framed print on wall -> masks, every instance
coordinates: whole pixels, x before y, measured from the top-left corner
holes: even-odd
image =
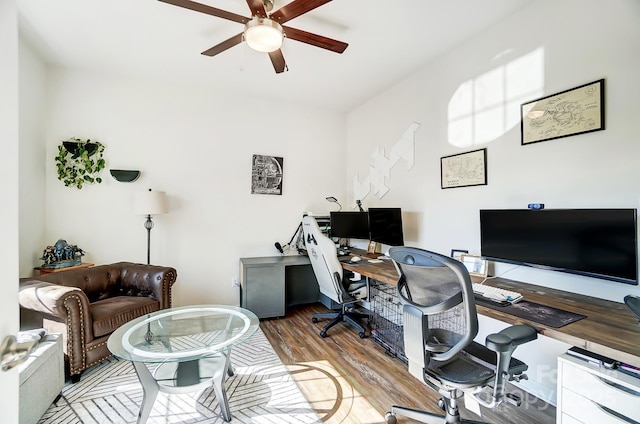
[[[521,144],[525,145],[558,138],[601,130],[605,130],[604,109],[604,78],[590,83],[525,103],[521,104]]]
[[[263,155],[253,155],[252,162],[252,171],[251,194],[264,194],[281,195],[283,183],[283,158],[279,157]]]
[[[487,169],[486,165],[487,153],[487,149],[485,148],[469,152],[447,156],[441,158],[441,189],[482,185],[487,185]]]

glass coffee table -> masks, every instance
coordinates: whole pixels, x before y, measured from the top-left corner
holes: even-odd
[[[121,326],[109,337],[107,345],[112,354],[118,358],[131,361],[142,385],[144,394],[137,422],[141,424],[146,422],[159,392],[170,393],[183,393],[196,391],[213,386],[225,422],[231,421],[231,416],[224,384],[226,374],[233,376],[233,370],[230,360],[231,350],[251,337],[259,328],[259,319],[250,311],[239,307],[219,305],[200,305],[161,310],[133,320]]]

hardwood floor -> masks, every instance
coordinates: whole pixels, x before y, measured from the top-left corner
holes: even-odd
[[[360,339],[354,329],[343,323],[331,328],[324,339],[318,335],[326,320],[313,324],[310,319],[314,313],[328,311],[319,303],[290,309],[286,317],[279,319],[262,320],[260,326],[282,361],[288,368],[323,423],[353,423],[376,424],[385,422],[384,416],[393,404],[440,413],[437,404],[438,394],[410,375],[405,364],[396,358],[386,354],[384,349],[371,338]],[[524,403],[518,408],[508,405],[502,405],[492,412],[483,408],[481,417],[461,407],[461,417],[497,423],[555,423],[555,408],[525,393],[520,393]],[[413,423],[410,419],[398,416],[398,423]],[[513,391],[518,393],[518,388],[512,387]]]

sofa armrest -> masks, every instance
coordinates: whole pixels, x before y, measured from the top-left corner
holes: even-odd
[[[122,262],[114,265],[121,267],[120,282],[121,288],[124,292],[131,291],[131,294],[149,294],[160,302],[160,309],[166,309],[171,307],[171,287],[175,282],[177,277],[177,273],[175,269],[171,267],[141,264],[126,262]]]
[[[63,336],[65,351],[69,358],[71,374],[76,374],[75,370],[85,368],[85,345],[93,340],[92,319],[89,307],[89,301],[84,292],[80,289],[32,279],[25,278],[20,280],[18,299],[20,306],[42,314],[45,319],[59,322],[65,324],[66,330]]]
[[[81,289],[33,279],[26,278],[20,280],[18,299],[21,307],[49,316],[65,320],[71,310],[78,310],[82,308],[88,311],[89,300]]]

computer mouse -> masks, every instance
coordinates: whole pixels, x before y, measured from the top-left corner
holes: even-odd
[[[356,256],[352,256],[350,260],[353,262],[357,262],[361,260],[363,258]]]

